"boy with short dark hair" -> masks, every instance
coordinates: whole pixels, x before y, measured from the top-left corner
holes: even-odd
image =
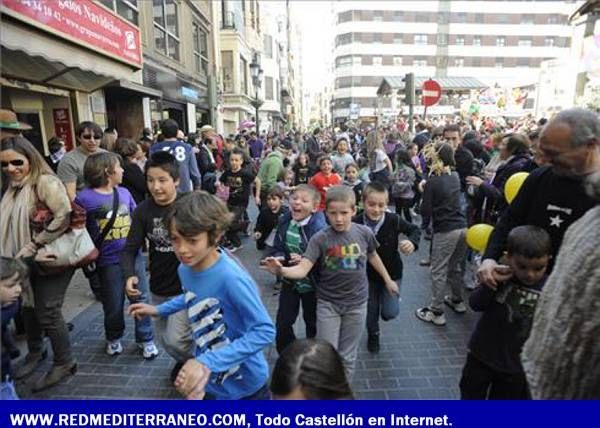
[[[275,234],[274,235],[274,230],[278,223],[280,217],[288,211],[288,207],[283,204],[283,200],[284,196],[283,192],[280,188],[276,187],[269,191],[266,201],[266,206],[262,206],[256,222],[254,237],[256,240],[256,245],[258,250],[264,250],[268,247],[273,247]]]
[[[179,165],[174,156],[167,152],[155,152],[145,165],[146,184],[150,197],[139,204],[133,213],[131,226],[125,246],[120,257],[121,268],[126,279],[126,292],[128,296],[134,298],[140,295],[138,288],[139,279],[135,270],[135,258],[147,238],[149,243],[149,263],[151,300],[153,304],[159,304],[182,293],[181,285],[177,273],[179,264],[169,237],[168,230],[164,227],[163,218],[173,205],[178,196],[177,188],[179,183]],[[189,352],[180,351],[190,342],[190,327],[184,312],[173,315],[166,320],[162,319],[154,321],[156,332],[165,350],[178,362],[173,374],[180,368]]]
[[[469,351],[460,383],[461,399],[528,399],[529,395],[526,380],[520,360],[521,350],[529,335],[537,302],[546,280],[546,271],[552,252],[551,240],[547,232],[539,227],[528,225],[514,228],[509,234],[507,239],[506,270],[512,272],[512,278],[497,287],[479,285],[471,294],[469,302],[473,310],[483,313],[475,328],[469,343]]]
[[[372,231],[365,226],[352,223],[352,218],[356,213],[356,203],[353,190],[345,186],[335,186],[327,191],[326,213],[330,226],[320,231],[310,239],[307,249],[297,265],[284,267],[276,257],[268,257],[264,263],[266,270],[290,279],[304,279],[314,266],[318,264],[319,282],[317,288],[317,337],[328,341],[338,350],[343,360],[348,380],[353,375],[360,338],[365,326],[368,295],[367,263],[371,264],[375,270],[383,279],[386,289],[391,293],[399,294],[398,285],[391,279],[376,250],[378,244]]]
[[[388,192],[385,186],[378,182],[374,182],[367,185],[363,192],[364,210],[354,217],[353,221],[358,224],[363,224],[371,229],[380,245],[376,250],[392,279],[397,282],[401,280],[403,267],[399,251],[408,256],[419,247],[420,235],[420,228],[404,220],[399,214],[387,211],[389,200]],[[369,282],[369,294],[367,312],[368,351],[372,353],[379,353],[380,341],[379,316],[385,321],[393,320],[399,313],[399,302],[398,295],[390,294],[385,288],[383,278],[369,265],[367,271]],[[399,234],[404,234],[408,239],[399,241]]]
[[[297,185],[290,197],[289,212],[280,217],[274,243],[273,256],[281,259],[286,266],[293,266],[300,261],[311,237],[328,225],[322,212],[317,211],[320,200],[320,194],[312,186],[305,184]],[[303,318],[306,326],[306,338],[313,338],[316,333],[316,299],[315,286],[317,282],[317,269],[313,268],[307,277],[299,280],[292,280],[284,279],[279,297],[279,304],[276,319],[276,346],[279,353],[296,339],[293,328],[299,313],[300,302],[302,305]]]
[[[258,294],[256,283],[243,267],[228,254],[218,248],[218,244],[232,217],[223,202],[214,196],[202,191],[197,191],[180,198],[166,216],[165,221],[176,254],[181,263],[178,272],[185,293],[157,306],[138,304],[131,305],[129,312],[136,317],[147,315],[167,317],[185,309],[192,330],[193,348],[194,355],[184,364],[175,381],[175,386],[186,398],[203,398],[205,393],[216,399],[268,398],[268,366],[262,351],[273,341],[275,334],[274,326]]]

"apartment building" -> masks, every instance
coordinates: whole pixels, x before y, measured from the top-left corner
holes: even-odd
[[[570,0],[544,1],[498,1],[494,0],[468,1],[447,0],[437,1],[378,1],[360,2],[344,1],[335,3],[335,19],[333,116],[335,121],[348,119],[351,103],[360,107],[360,117],[372,117],[376,115],[377,101],[377,87],[385,76],[403,76],[410,71],[421,77],[473,77],[492,87],[520,87],[537,83],[541,61],[552,59],[565,59],[569,57],[573,30],[568,18],[583,2]]]

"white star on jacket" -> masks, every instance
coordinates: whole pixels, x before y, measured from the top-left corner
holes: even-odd
[[[558,228],[562,227],[561,226],[561,223],[565,221],[557,214],[555,217],[550,217],[550,226],[554,226]]]

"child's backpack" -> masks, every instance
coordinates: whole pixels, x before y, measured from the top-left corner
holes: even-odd
[[[391,190],[391,196],[395,199],[410,199],[414,198],[415,194],[413,188],[414,183],[416,179],[416,175],[415,171],[411,168],[407,166],[401,165],[393,176]]]

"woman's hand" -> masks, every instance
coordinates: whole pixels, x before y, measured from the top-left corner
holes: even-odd
[[[467,184],[477,187],[481,186],[481,185],[484,181],[480,177],[474,176],[467,176],[465,180]]]

